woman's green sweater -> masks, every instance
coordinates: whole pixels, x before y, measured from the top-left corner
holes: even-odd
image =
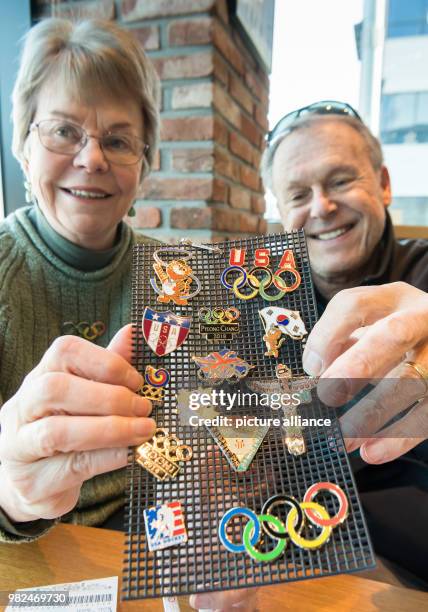
[[[73,323],[102,321],[106,326],[106,332],[95,341],[104,348],[120,328],[130,322],[131,272],[132,246],[137,242],[151,242],[147,237],[138,236],[125,224],[121,224],[117,244],[106,253],[99,255],[95,265],[108,264],[91,271],[91,253],[73,245],[53,232],[48,236],[35,220],[35,213],[27,206],[8,216],[0,225],[0,406],[16,392],[27,373],[35,367],[55,338],[64,334],[63,324],[68,321]],[[84,483],[77,507],[60,520],[87,525],[99,525],[124,503],[125,481],[125,468],[98,476]],[[25,541],[42,535],[55,521],[42,520],[26,523],[11,523],[0,508],[0,541]]]

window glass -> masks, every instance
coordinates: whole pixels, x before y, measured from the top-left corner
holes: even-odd
[[[428,32],[428,21],[427,17],[428,11],[428,0],[390,0],[388,11],[388,37],[396,37],[422,35]]]
[[[423,143],[428,142],[428,92],[408,92],[410,93],[391,94],[382,96],[381,107],[381,141],[386,144],[413,143]]]

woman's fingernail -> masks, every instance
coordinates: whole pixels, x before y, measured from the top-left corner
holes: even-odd
[[[382,463],[385,459],[385,449],[383,443],[368,443],[364,444],[361,448],[361,453],[363,460],[369,463]]]
[[[305,371],[308,375],[315,376],[319,376],[321,373],[323,368],[323,364],[322,360],[316,352],[309,350],[303,354],[303,366]]]

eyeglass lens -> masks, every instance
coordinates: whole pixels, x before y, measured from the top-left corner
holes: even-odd
[[[41,143],[50,151],[67,155],[75,155],[85,146],[89,137],[83,128],[75,124],[66,121],[50,120],[45,120],[38,123],[37,127]],[[126,133],[116,132],[118,133],[108,133],[97,139],[99,142],[105,156],[110,162],[124,165],[136,163],[143,157],[146,146],[141,140],[134,136]]]

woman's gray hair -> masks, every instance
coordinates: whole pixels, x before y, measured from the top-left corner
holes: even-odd
[[[49,80],[59,77],[70,91],[83,103],[96,105],[99,95],[105,93],[118,100],[133,98],[141,109],[144,128],[144,142],[150,146],[144,160],[141,179],[148,172],[153,162],[159,135],[159,99],[160,93],[159,80],[152,65],[132,33],[109,21],[97,20],[72,21],[56,18],[48,18],[41,21],[26,34],[20,65],[12,96],[13,143],[12,148],[15,157],[22,163],[26,157],[24,149],[30,126],[36,113],[38,96],[43,85]]]
[[[273,184],[272,170],[275,154],[279,146],[289,134],[300,129],[310,128],[316,121],[340,121],[347,124],[359,133],[365,141],[367,152],[373,167],[376,171],[380,169],[384,162],[382,149],[379,140],[375,137],[364,123],[355,117],[330,114],[315,114],[315,113],[298,119],[293,123],[282,133],[278,137],[274,139],[271,145],[266,148],[263,154],[260,168],[263,181],[265,188],[272,190]]]

